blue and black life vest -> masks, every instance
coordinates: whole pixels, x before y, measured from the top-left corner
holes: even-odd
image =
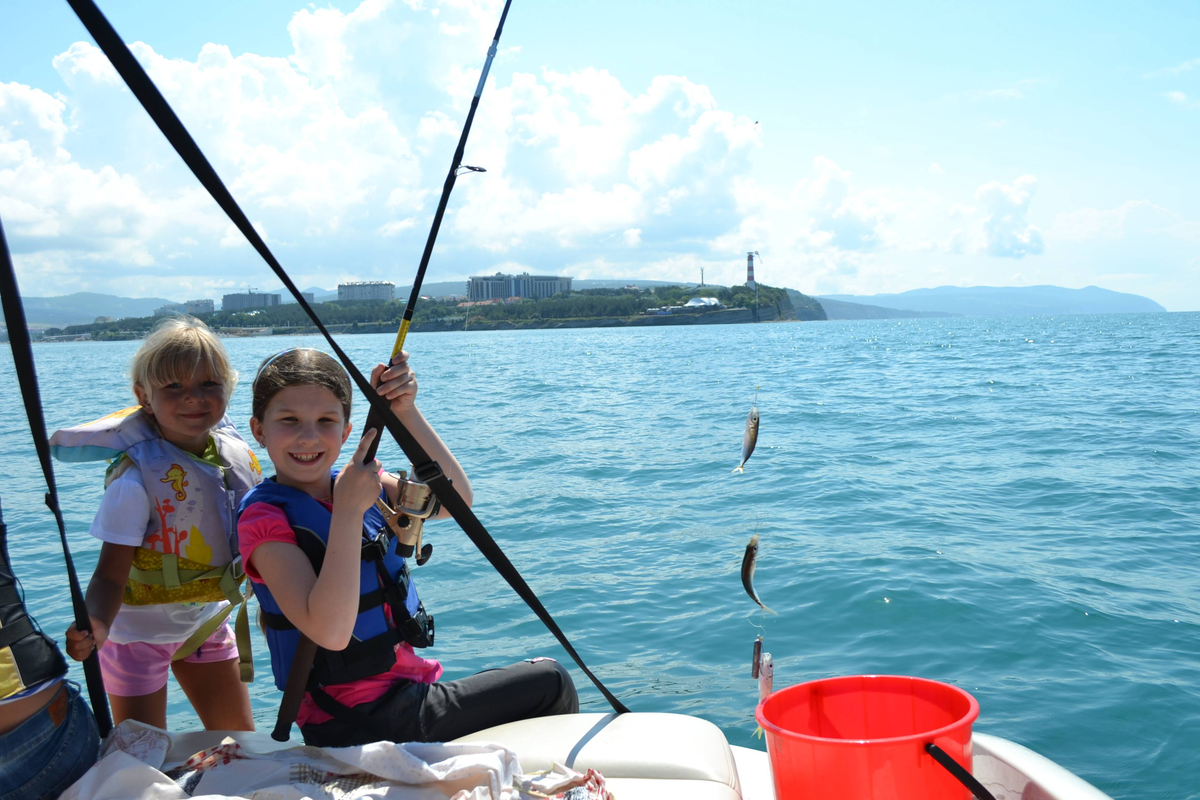
[[[309,687],[341,684],[387,672],[395,665],[395,646],[403,641],[419,649],[434,644],[434,620],[424,611],[404,558],[397,553],[397,539],[392,535],[378,509],[373,506],[364,514],[359,609],[350,644],[340,652],[318,648]],[[265,502],[283,509],[300,545],[318,575],[325,555],[332,512],[304,491],[279,484],[272,476],[247,493],[239,507],[239,515],[252,503]],[[267,586],[254,580],[254,593],[262,609],[275,684],[283,691],[301,634],[282,612]],[[386,605],[392,619],[384,611]]]

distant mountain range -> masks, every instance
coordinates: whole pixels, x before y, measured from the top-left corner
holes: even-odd
[[[1081,289],[1071,289],[1047,285],[1023,287],[943,287],[913,290],[897,294],[857,295],[830,295],[817,298],[824,304],[827,299],[834,302],[866,304],[893,310],[963,316],[1016,316],[1117,313],[1148,313],[1165,312],[1165,308],[1150,299],[1138,295],[1116,292],[1092,286]]]
[[[144,317],[152,315],[155,309],[175,301],[162,298],[131,298],[88,292],[81,292],[68,295],[51,297],[23,297],[22,300],[28,324],[32,327],[60,326],[93,323],[97,317],[108,316],[117,319],[125,317]]]
[[[830,320],[860,320],[906,318],[947,317],[956,316],[948,313],[915,311],[884,307],[854,302],[848,302],[822,297],[817,299],[826,312],[826,318]],[[794,303],[796,293],[789,289],[789,294],[793,296]]]

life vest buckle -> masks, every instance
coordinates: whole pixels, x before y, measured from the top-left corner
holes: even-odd
[[[415,648],[425,648],[433,645],[435,636],[434,617],[426,613],[421,607],[416,614],[403,622],[399,627],[399,633],[403,640]]]
[[[384,530],[379,533],[374,539],[364,539],[361,546],[361,560],[369,562],[381,561],[385,556],[391,541],[391,537],[388,531]]]

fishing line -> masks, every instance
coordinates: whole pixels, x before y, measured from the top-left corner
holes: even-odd
[[[512,0],[507,0],[495,33],[462,130],[432,223],[421,259],[389,359],[389,363],[401,352],[420,296],[420,292],[447,204],[460,170],[475,172],[486,172],[484,168],[462,165],[465,146],[490,68],[498,49],[498,45]],[[369,430],[381,427],[379,418],[372,406],[362,430],[364,435]],[[374,459],[382,437],[378,435],[369,447],[363,463],[368,463]],[[466,314],[469,320],[469,307]]]
[[[66,0],[135,96],[166,138],[196,177],[293,296],[327,341],[368,403],[413,465],[414,475],[427,485],[483,555],[546,626],[560,644],[618,713],[628,713],[627,709],[588,668],[547,610],[437,465],[402,423],[333,337],[270,250],[165,99],[120,37],[92,0]]]

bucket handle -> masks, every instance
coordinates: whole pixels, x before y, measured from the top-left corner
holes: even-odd
[[[944,768],[955,778],[973,793],[978,800],[995,800],[994,795],[987,789],[968,771],[947,753],[932,742],[925,744],[925,750]]]

